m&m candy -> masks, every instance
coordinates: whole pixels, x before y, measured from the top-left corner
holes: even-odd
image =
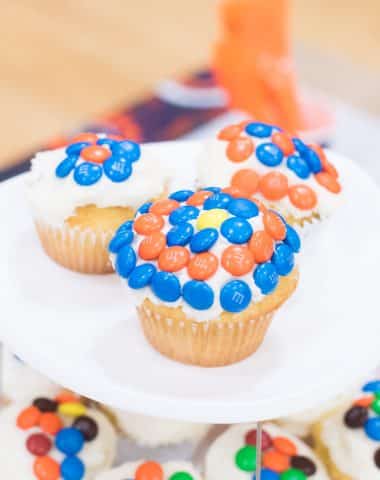
[[[256,469],[256,464],[257,454],[256,447],[251,445],[246,445],[237,452],[235,456],[235,463],[239,469],[248,472],[254,472]]]
[[[202,230],[208,228],[218,228],[227,217],[228,219],[228,213],[224,209],[218,208],[213,208],[215,209],[208,210],[201,213],[196,223],[197,230]]]
[[[224,285],[221,290],[220,295],[220,302],[223,308],[227,311],[234,313],[238,313],[247,308],[251,301],[252,293],[250,289],[246,283],[242,281],[238,280],[232,280]]]
[[[180,190],[178,191],[173,193],[168,197],[171,199],[173,199],[179,202],[183,202],[187,200],[194,192],[191,190]]]
[[[199,211],[196,207],[188,205],[184,205],[171,212],[170,216],[169,217],[169,222],[173,225],[175,225],[186,222],[196,219],[199,215]]]
[[[168,232],[166,236],[168,246],[172,246],[176,245],[183,246],[187,245],[193,237],[194,229],[191,224],[186,222],[187,223],[181,223],[172,227]]]
[[[68,156],[75,155],[79,155],[84,148],[90,145],[90,142],[84,141],[82,141],[76,142],[75,141],[69,145],[66,149],[65,151]]]
[[[234,245],[226,248],[222,255],[222,267],[234,276],[241,276],[246,274],[252,271],[255,262],[253,254],[247,246]]]
[[[253,232],[251,224],[244,219],[236,217],[231,217],[224,221],[221,227],[221,232],[224,237],[232,243],[237,244],[242,244],[247,242],[250,238]]]
[[[258,122],[253,122],[248,124],[245,128],[246,133],[249,135],[254,136],[260,138],[264,138],[268,137],[272,134],[273,128],[272,126],[264,123]]]
[[[142,259],[147,260],[153,260],[157,259],[162,251],[166,247],[166,242],[165,235],[161,232],[154,232],[151,234],[146,236],[141,242],[138,249],[138,254]]]
[[[274,253],[272,257],[272,261],[279,275],[283,275],[284,276],[289,274],[292,270],[294,266],[294,255],[292,250],[289,246],[284,243],[279,243],[275,248]]]
[[[98,182],[102,176],[103,172],[101,166],[87,162],[85,162],[75,167],[74,174],[74,179],[79,185],[84,186],[90,186]]]
[[[111,147],[112,153],[115,154],[115,153],[119,155],[130,162],[136,162],[140,158],[141,152],[140,146],[136,143],[128,140],[126,140],[119,142],[114,142]]]
[[[259,214],[259,209],[255,203],[247,199],[241,198],[236,198],[238,199],[233,199],[229,202],[228,207],[228,211],[233,215],[247,219],[255,217]]]
[[[85,467],[81,459],[75,456],[67,456],[63,461],[60,468],[61,475],[64,480],[82,480],[84,476],[85,471]]]
[[[165,272],[158,272],[153,275],[151,286],[152,284],[152,289],[156,296],[163,301],[172,302],[176,301],[181,295],[181,286],[179,281],[177,277],[173,273]]]
[[[268,294],[274,291],[277,286],[279,279],[277,270],[275,266],[271,262],[267,262],[257,266],[254,272],[253,276],[255,283],[260,289],[263,294]]]
[[[186,248],[179,246],[171,246],[163,249],[159,256],[158,261],[158,265],[161,270],[169,272],[175,272],[180,270],[185,267],[188,263],[190,258],[190,253]]]
[[[162,468],[160,464],[156,462],[152,461],[147,461],[138,466],[134,476],[134,480],[164,480],[164,473]]]
[[[198,280],[206,280],[214,275],[217,270],[219,262],[218,258],[213,253],[209,252],[203,252],[193,256],[190,260],[187,268],[189,276],[193,279]]]
[[[156,271],[156,267],[152,264],[146,263],[136,267],[132,272],[129,277],[128,282],[129,287],[135,289],[139,289],[145,287],[149,285]]]
[[[76,164],[77,160],[77,157],[73,156],[68,156],[56,167],[56,171],[55,172],[57,177],[62,178],[64,178],[68,176],[74,168]]]
[[[368,419],[364,425],[364,428],[365,432],[369,438],[376,441],[380,441],[380,417],[372,417]]]
[[[205,310],[211,307],[214,301],[214,293],[212,289],[208,284],[203,281],[195,280],[191,280],[184,284],[183,289],[183,296],[185,300],[189,305],[198,310]]]
[[[229,194],[221,192],[219,192],[206,199],[204,203],[204,210],[218,209],[222,209],[227,208],[232,198]]]
[[[306,179],[310,176],[311,172],[310,168],[307,162],[301,156],[297,155],[292,155],[287,158],[287,167],[295,173],[298,177],[302,179]]]
[[[69,427],[60,430],[57,434],[55,440],[55,444],[58,450],[67,455],[75,455],[83,448],[84,442],[84,438],[81,432],[75,428]]]
[[[111,253],[117,253],[120,249],[122,247],[125,245],[129,245],[133,240],[134,236],[134,234],[131,229],[125,229],[123,232],[118,234],[114,236],[110,243],[108,248]]]
[[[119,275],[124,278],[128,278],[129,275],[134,268],[136,264],[136,255],[133,249],[130,245],[125,245],[120,249],[116,258],[115,268]]]
[[[131,162],[123,157],[119,157],[115,158],[113,156],[104,162],[103,168],[106,175],[110,180],[117,183],[122,182],[126,180],[130,177],[132,173],[132,169]]]
[[[237,163],[242,162],[246,160],[251,156],[254,151],[254,142],[249,138],[239,137],[230,141],[227,147],[226,152],[227,156],[231,162],[235,162]]]
[[[219,235],[217,229],[213,228],[205,228],[195,234],[192,238],[190,242],[190,248],[193,253],[198,253],[206,251],[210,249],[214,245],[217,240]]]
[[[258,146],[256,150],[256,155],[258,160],[265,165],[269,167],[274,167],[280,165],[283,159],[284,155],[281,149],[276,145],[272,143],[263,143]]]

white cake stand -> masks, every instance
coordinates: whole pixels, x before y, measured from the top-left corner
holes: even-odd
[[[276,316],[263,345],[253,357],[232,366],[210,369],[182,365],[159,355],[145,341],[135,314],[125,301],[125,289],[116,276],[89,276],[73,273],[55,264],[41,251],[23,195],[23,177],[1,184],[0,205],[2,225],[0,240],[0,337],[11,349],[32,366],[61,384],[82,394],[116,407],[151,415],[183,420],[222,423],[257,421],[282,416],[316,406],[339,393],[375,367],[379,359],[380,322],[376,314],[379,295],[378,276],[380,269],[380,193],[370,178],[348,159],[336,157],[335,161],[340,171],[345,188],[345,202],[332,221],[328,221],[306,240],[302,257],[300,285],[295,295]],[[191,143],[179,143],[168,150],[180,162],[185,150],[188,157],[199,150]]]

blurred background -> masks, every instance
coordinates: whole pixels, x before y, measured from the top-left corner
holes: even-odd
[[[0,101],[2,112],[2,148],[1,167],[11,164],[18,156],[30,151],[51,136],[66,130],[76,128],[93,116],[135,100],[151,89],[160,79],[194,70],[208,63],[211,43],[215,41],[217,27],[216,0],[111,0],[107,2],[96,0],[16,0],[2,2]],[[298,75],[301,81],[373,114],[380,114],[380,0],[293,0],[293,35]]]

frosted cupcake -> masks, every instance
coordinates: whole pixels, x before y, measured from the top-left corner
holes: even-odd
[[[174,192],[166,199],[159,200],[137,215],[134,222],[128,222],[121,226],[110,245],[116,253],[113,260],[118,273],[127,283],[129,300],[136,304],[144,333],[153,347],[166,356],[184,363],[206,366],[226,365],[239,361],[256,351],[263,339],[275,311],[286,301],[296,288],[299,273],[295,265],[295,257],[300,248],[300,240],[295,230],[273,211],[261,212],[254,201],[246,199],[235,199],[218,188],[210,188],[196,192],[185,190]]]
[[[122,465],[107,472],[102,473],[96,477],[96,480],[181,480],[200,480],[200,476],[193,467],[191,463],[183,461],[172,461],[161,464],[157,462],[153,461],[140,460],[135,462],[129,462]]]
[[[313,429],[313,436],[317,453],[326,465],[333,480],[374,480],[380,478],[380,379],[367,383],[352,402],[349,408],[335,410],[324,417]]]
[[[292,137],[273,126],[257,122],[249,123],[228,126],[220,132],[217,139],[209,142],[200,161],[199,183],[201,187],[207,186],[210,177],[217,184],[226,187],[226,191],[237,197],[243,197],[257,199],[270,208],[274,208],[285,217],[289,223],[302,226],[328,217],[336,208],[340,201],[341,187],[337,170],[328,159],[326,153],[317,145],[307,145],[300,139]]]
[[[275,425],[268,423],[263,425],[262,442],[262,480],[329,480],[325,469],[309,447],[302,441]],[[215,440],[207,452],[205,462],[205,479],[210,480],[256,480],[257,441],[256,424],[239,424],[231,427]]]
[[[15,403],[0,412],[0,443],[3,447],[0,451],[0,466],[1,478],[9,479],[68,480],[92,480],[100,472],[109,468],[113,463],[116,451],[116,434],[111,424],[102,413],[95,409],[87,407],[74,396],[65,394],[53,399],[42,397],[36,398],[29,404]]]
[[[40,240],[45,251],[53,260],[67,268],[84,273],[111,273],[112,268],[107,251],[107,246],[118,225],[124,221],[133,217],[138,205],[147,200],[161,195],[165,190],[169,172],[162,166],[158,167],[154,154],[147,152],[134,142],[116,140],[103,134],[84,133],[75,137],[67,147],[38,153],[32,161],[32,168],[28,178],[28,195]]]
[[[205,424],[165,419],[138,414],[112,409],[112,413],[116,420],[116,424],[123,434],[130,438],[140,445],[144,446],[153,447],[178,444],[187,441],[187,442],[196,443],[208,432],[210,425]]]

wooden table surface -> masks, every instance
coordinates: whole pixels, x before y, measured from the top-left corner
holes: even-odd
[[[175,73],[193,69],[208,62],[209,48],[216,34],[216,0],[108,0],[15,0],[2,3],[0,99],[2,114],[2,154],[0,166],[7,165],[18,155],[34,147],[47,137],[76,126],[93,115],[140,96],[159,79]],[[380,72],[380,4],[379,0],[294,0],[294,29],[296,41],[339,55],[364,66]],[[327,75],[322,71],[325,84]]]

